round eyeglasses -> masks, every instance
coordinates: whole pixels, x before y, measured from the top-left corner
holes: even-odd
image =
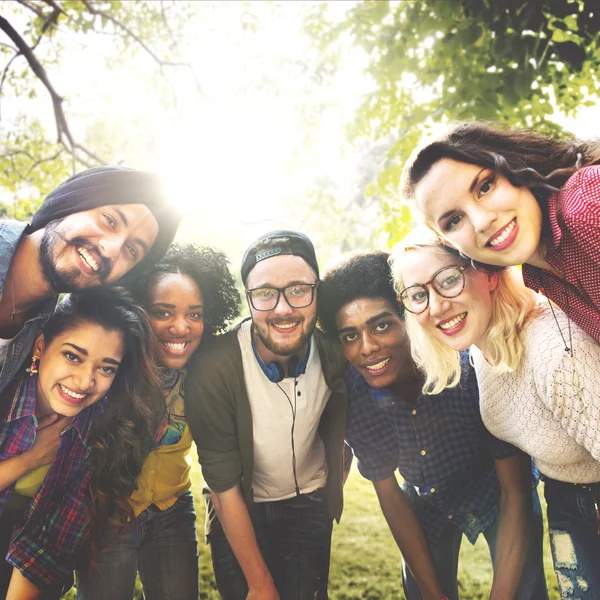
[[[401,293],[399,299],[407,310],[414,314],[420,314],[429,306],[429,293],[427,286],[431,285],[437,294],[445,298],[453,298],[459,295],[463,290],[465,286],[465,281],[464,270],[470,267],[470,265],[465,265],[461,266],[455,266],[445,267],[436,272],[430,280],[423,284],[418,284],[407,287]]]
[[[264,287],[252,288],[245,291],[253,308],[258,311],[269,311],[274,309],[277,305],[279,301],[281,292],[291,308],[304,308],[312,304],[317,284],[300,283],[287,286],[284,288]]]

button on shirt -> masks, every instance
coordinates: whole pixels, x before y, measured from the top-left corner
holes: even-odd
[[[376,481],[388,478],[398,469],[404,480],[402,487],[419,518],[425,534],[430,544],[436,544],[449,521],[457,525],[472,543],[496,518],[500,505],[500,488],[493,461],[515,455],[519,451],[514,447],[493,437],[485,428],[480,417],[478,392],[474,370],[468,363],[465,353],[461,385],[436,395],[420,395],[414,405],[386,388],[372,389],[360,374],[350,366],[345,377],[349,395],[349,405],[347,425],[347,440],[358,460],[359,471],[367,480]]]

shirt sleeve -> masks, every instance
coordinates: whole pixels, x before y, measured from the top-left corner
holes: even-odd
[[[227,340],[215,340],[212,344],[208,344],[192,360],[186,379],[185,412],[197,448],[199,460],[205,480],[211,490],[220,493],[231,489],[242,480],[243,473],[237,422],[238,417],[236,401],[241,389],[240,380],[243,376],[241,356],[237,365],[221,346],[213,353],[214,342],[222,342]],[[251,431],[251,413],[248,413],[249,425]],[[226,335],[236,335],[234,332]]]
[[[559,336],[557,324],[547,320],[546,327],[552,327],[543,351],[539,353],[539,362],[534,374],[535,382],[540,397],[553,413],[565,431],[591,454],[595,460],[600,461],[600,368],[600,344],[573,323],[570,324],[574,359],[565,350],[563,341]],[[567,334],[569,324],[564,314],[556,309],[562,330]]]
[[[518,454],[522,451],[511,444],[497,438],[486,429],[485,432],[485,445],[493,459],[498,460],[509,458]]]
[[[72,584],[72,573],[79,558],[79,552],[86,537],[87,515],[85,508],[85,495],[91,475],[90,469],[84,469],[70,484],[63,494],[57,494],[55,498],[44,511],[41,517],[27,522],[22,529],[16,532],[12,539],[6,559],[11,565],[19,570],[25,578],[38,587]]]
[[[565,248],[563,261],[570,261],[566,268],[567,273],[574,273],[578,282],[577,287],[583,287],[586,295],[596,307],[600,310],[600,235],[600,166],[596,165],[579,170],[566,184],[562,191],[563,196],[557,216],[563,229],[565,229],[570,243]]]

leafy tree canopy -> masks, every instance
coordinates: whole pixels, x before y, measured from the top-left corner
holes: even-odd
[[[432,125],[450,120],[478,119],[499,121],[511,125],[533,127],[560,135],[561,129],[552,118],[558,112],[572,117],[580,107],[596,103],[598,90],[600,8],[595,0],[490,0],[406,1],[364,0],[353,5],[342,20],[331,18],[326,4],[317,5],[306,24],[320,55],[319,71],[326,74],[334,72],[348,42],[359,45],[366,54],[372,86],[365,94],[350,132],[350,138],[391,139],[388,152],[372,182],[365,186],[364,194],[381,199],[384,222],[392,243],[402,235],[410,224],[410,215],[395,197],[402,165],[423,134]]]

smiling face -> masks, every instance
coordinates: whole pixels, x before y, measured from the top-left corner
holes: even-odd
[[[444,158],[433,165],[428,172],[415,187],[414,194],[415,202],[430,226],[452,245],[474,260],[500,266],[520,265],[536,258],[540,252],[542,217],[540,206],[530,190],[513,186],[506,178],[478,165],[467,164]]]
[[[437,293],[430,284],[426,286],[430,301],[424,311],[413,316],[422,328],[432,337],[456,350],[463,350],[473,345],[479,345],[489,325],[492,314],[492,292],[496,287],[499,276],[468,267],[464,272],[465,284],[463,291],[457,297],[445,298]],[[423,284],[431,280],[434,274],[445,267],[458,266],[456,258],[437,248],[408,249],[403,255],[400,264],[400,273],[405,287]]]
[[[412,372],[414,368],[410,353],[410,347],[404,323],[394,307],[387,299],[360,297],[346,304],[339,309],[336,316],[336,326],[339,338],[345,357],[364,378],[371,387],[378,388],[392,385],[398,381],[402,373]]]
[[[317,315],[316,290],[312,304],[303,308],[292,308],[285,299],[282,292],[275,308],[268,311],[257,311],[249,303],[257,349],[262,359],[267,362],[284,360],[295,354],[300,354],[305,350],[308,340],[314,331]],[[317,276],[310,266],[300,257],[293,255],[281,255],[265,259],[257,263],[248,276],[246,285],[247,289],[264,287],[283,288],[296,284],[317,284]]]
[[[161,345],[163,366],[174,369],[183,368],[200,344],[204,330],[204,302],[202,293],[193,279],[186,275],[170,273],[161,275],[151,282],[148,294],[147,308],[152,327]]]
[[[56,292],[75,291],[117,281],[144,258],[155,241],[158,233],[158,223],[146,205],[137,204],[125,205],[101,206],[95,209],[75,213],[59,220],[53,221],[46,226],[40,245],[40,261],[45,278]]]
[[[112,384],[124,354],[123,334],[118,331],[108,331],[95,323],[85,322],[58,335],[49,343],[45,342],[42,333],[38,338],[35,345],[40,357],[36,401],[36,414],[38,418],[51,413],[73,417],[105,396]]]

